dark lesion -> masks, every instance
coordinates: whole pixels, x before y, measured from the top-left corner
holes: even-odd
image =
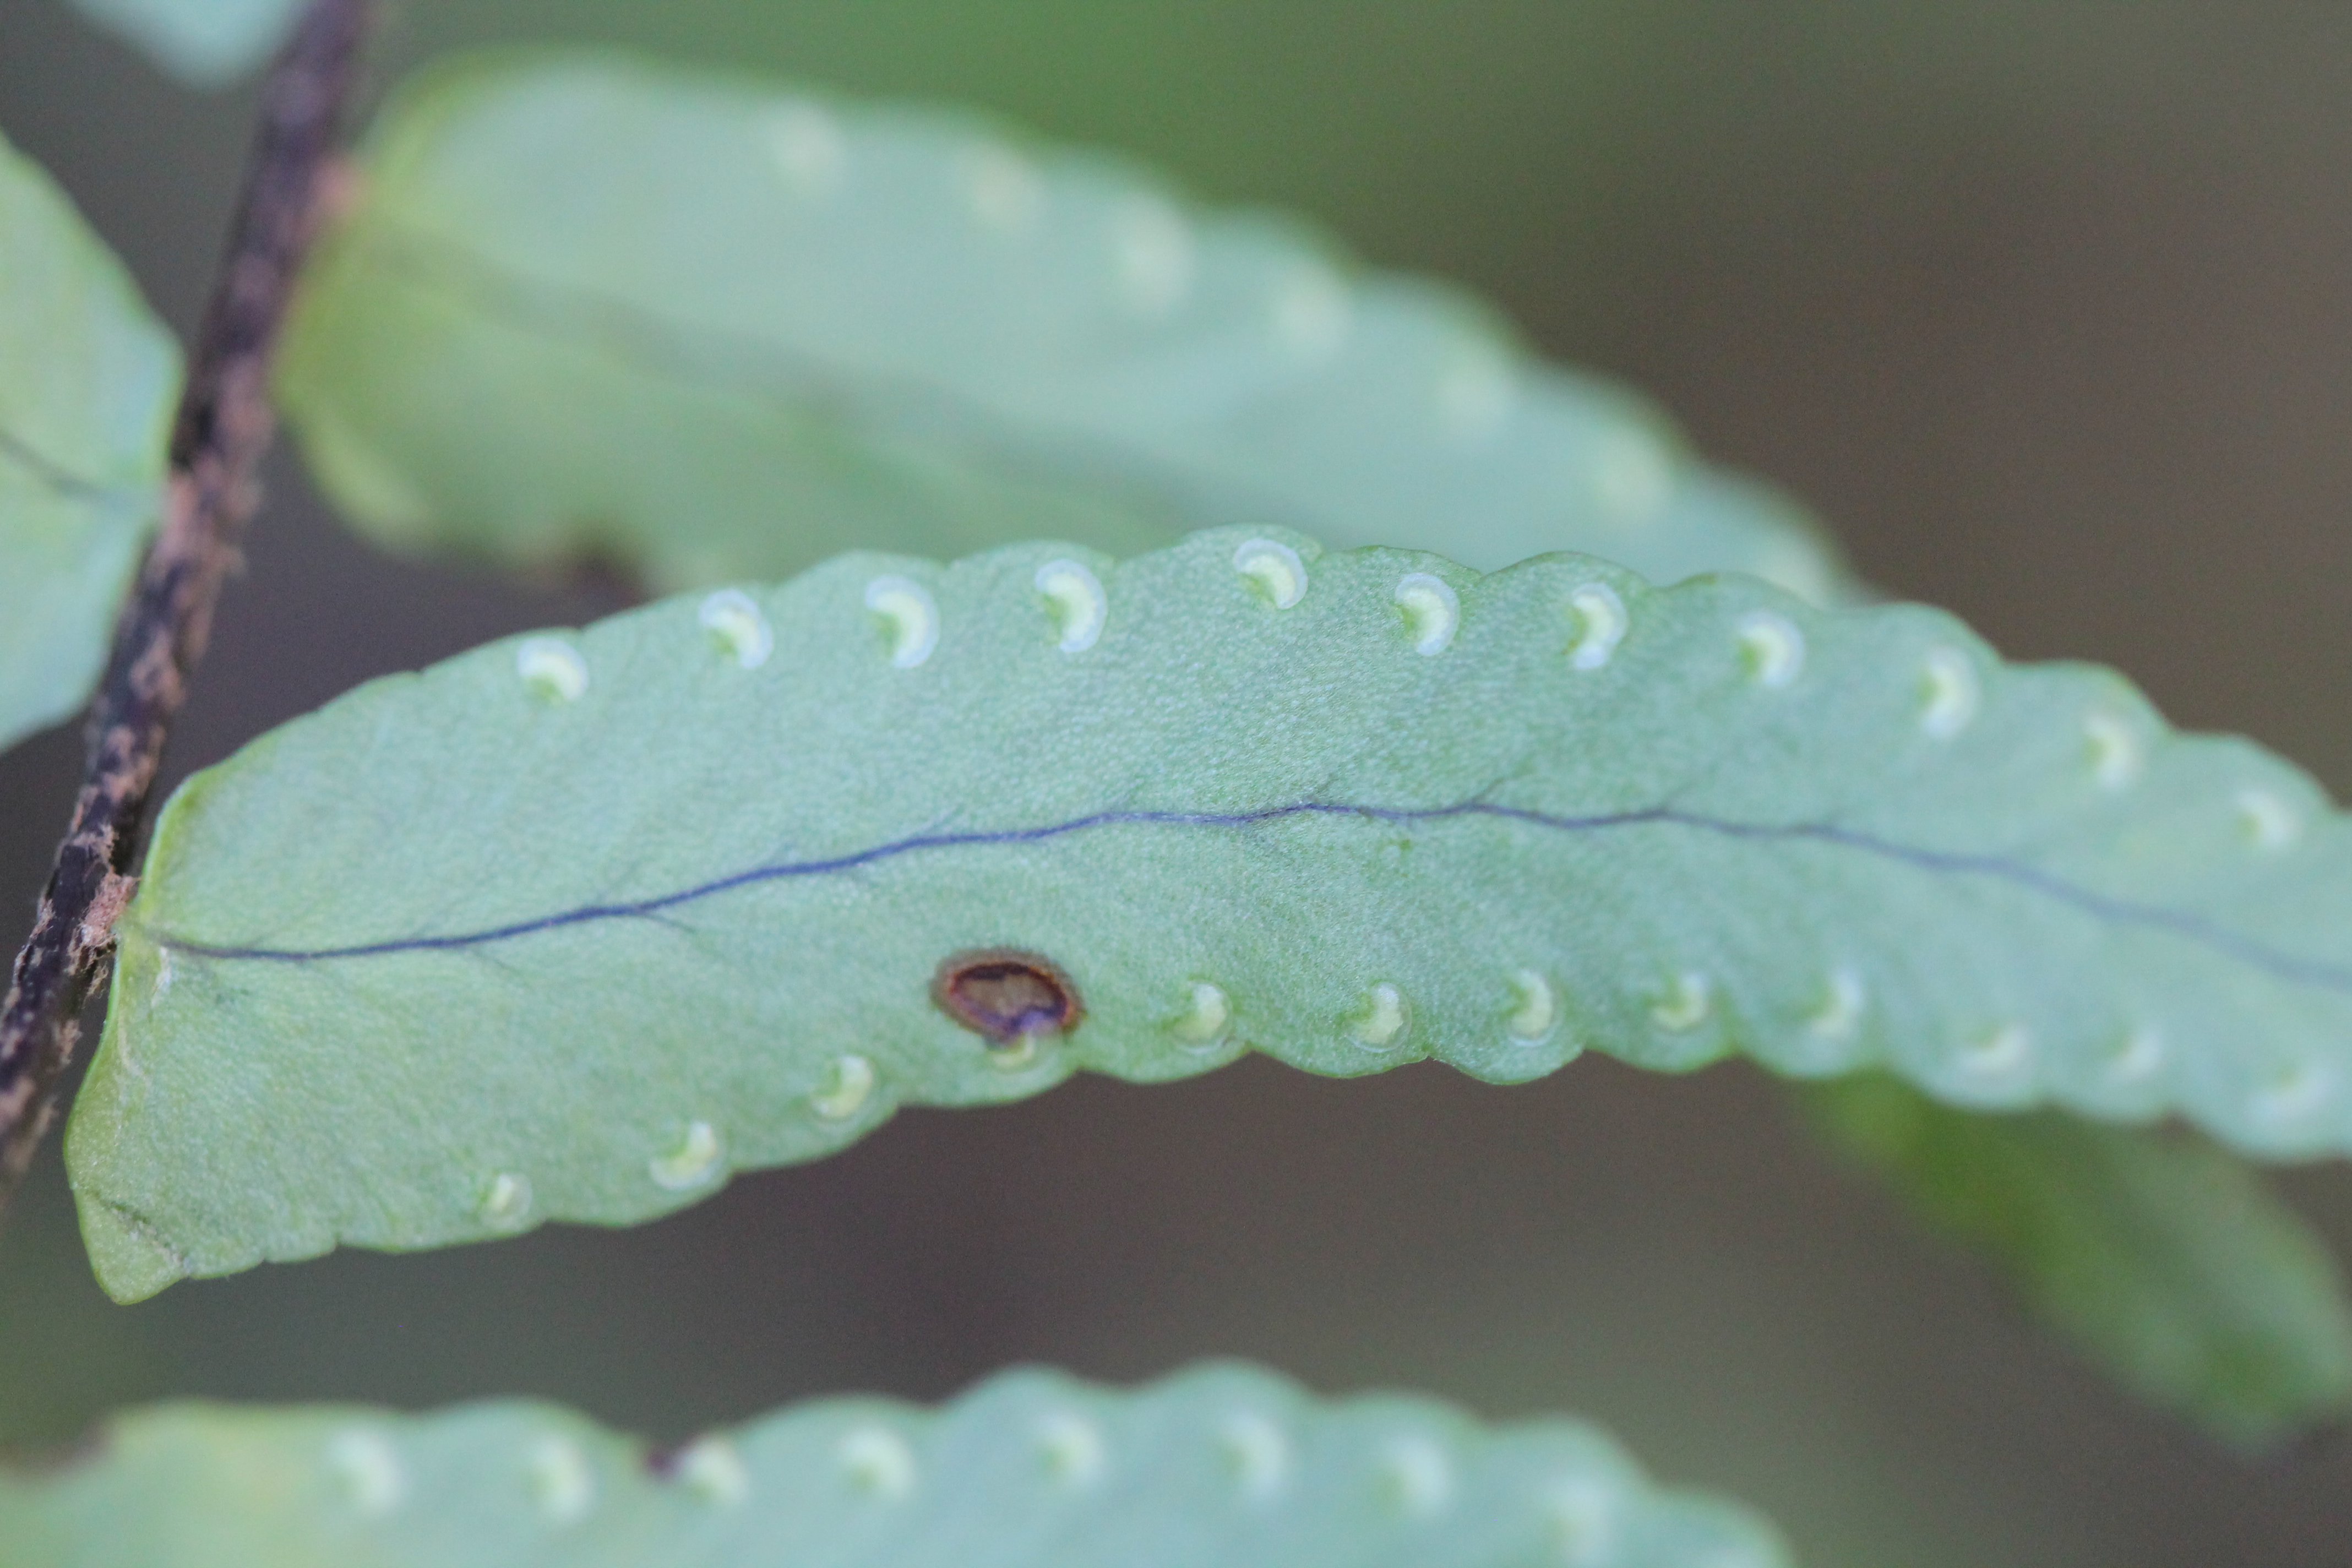
[[[1026,1039],[1069,1033],[1084,1017],[1084,1006],[1075,984],[1060,967],[1041,954],[1006,948],[989,948],[955,952],[940,963],[932,981],[932,996],[939,1006],[960,1024],[983,1037],[992,1048],[1015,1048]]]

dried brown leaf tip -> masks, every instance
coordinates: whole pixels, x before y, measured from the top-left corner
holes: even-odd
[[[933,976],[932,994],[938,1005],[959,1023],[982,1036],[993,1049],[1016,1049],[1035,1037],[1068,1033],[1084,1018],[1084,1007],[1075,984],[1055,963],[1040,954],[1010,949],[993,948],[961,952],[945,958]]]

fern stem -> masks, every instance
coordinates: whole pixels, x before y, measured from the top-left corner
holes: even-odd
[[[257,495],[252,475],[274,431],[267,394],[268,363],[291,287],[314,228],[320,194],[372,13],[371,0],[315,0],[268,75],[235,223],[171,435],[169,483],[163,525],[120,618],[105,680],[91,710],[84,779],[27,942],[17,956],[0,1023],[0,1204],[23,1177],[51,1113],[54,1085],[72,1057],[80,1010],[100,976],[111,950],[111,924],[131,889],[130,871],[166,740],[205,645],[220,584]]]

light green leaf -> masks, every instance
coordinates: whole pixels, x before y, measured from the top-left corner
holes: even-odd
[[[2188,1412],[2232,1442],[2261,1447],[2352,1412],[2352,1316],[2341,1271],[2306,1225],[2240,1161],[2186,1131],[2105,1128],[2051,1111],[1983,1117],[1942,1107],[1881,1074],[1811,1087],[1806,1100],[1834,1142],[1883,1173],[1939,1228],[1987,1252],[2039,1310],[2123,1382],[2151,1401]]]
[[[2352,1130],[2352,838],[2307,779],[2243,742],[2173,738],[2118,677],[2079,666],[2007,670],[1950,616],[1911,606],[1822,613],[1749,578],[1701,578],[1665,591],[1586,557],[1549,556],[1486,578],[1434,557],[1217,531],[1121,565],[1063,544],[1013,546],[952,565],[852,554],[774,590],[674,599],[565,637],[518,638],[362,688],[187,783],[168,805],[121,937],[106,1040],[75,1111],[68,1154],[94,1261],[118,1295],[333,1247],[425,1247],[557,1218],[629,1224],[694,1200],[733,1170],[822,1156],[865,1133],[898,1103],[973,1104],[1032,1094],[1082,1067],[1143,1081],[1194,1074],[1255,1048],[1319,1074],[1360,1075],[1431,1056],[1495,1081],[1548,1074],[1588,1046],[1671,1071],[1742,1050],[1800,1077],[1884,1065],[1958,1105],[2059,1103],[2109,1119],[2182,1110],[2246,1149],[2274,1155],[2345,1150]],[[996,1047],[933,1005],[934,972],[952,954],[999,946],[1043,955],[1084,1000],[1076,1026]],[[1012,1012],[1055,1013],[1047,979],[1013,977]]]
[[[0,749],[80,708],[100,675],[114,616],[157,518],[165,457],[164,437],[179,380],[178,347],[145,307],[127,272],[42,171],[0,140]]]
[[[1417,1568],[1777,1568],[1790,1560],[1769,1527],[1730,1504],[1653,1487],[1612,1440],[1584,1424],[1551,1419],[1488,1430],[1438,1402],[1393,1394],[1318,1403],[1286,1381],[1244,1366],[1213,1364],[1128,1394],[1039,1370],[1002,1374],[935,1413],[875,1398],[828,1399],[660,1453],[546,1405],[502,1401],[419,1417],[362,1408],[161,1407],[116,1421],[98,1455],[61,1470],[0,1479],[0,1563],[60,1568],[745,1568],[784,1563],[845,1568],[1084,1568],[1112,1561],[1180,1568],[1314,1568],[1412,1563]]]
[[[1144,1080],[1198,1073],[1253,1047],[1316,1072],[1359,1075],[1433,1055],[1490,1080],[1538,1078],[1590,1045],[1648,1068],[1690,1068],[1738,1048],[1801,1078],[1883,1065],[1957,1106],[2060,1104],[2116,1120],[2178,1110],[2263,1155],[2339,1152],[2352,1142],[2352,837],[2307,780],[2242,742],[2170,736],[2121,679],[2083,667],[2006,670],[1949,616],[1914,607],[1819,612],[1743,577],[1654,590],[1600,561],[1552,556],[1486,579],[1435,557],[1215,531],[1121,566],[1065,545],[1020,545],[952,565],[852,554],[768,593],[677,598],[566,637],[515,639],[365,688],[267,737],[174,794],[124,922],[105,1040],[74,1114],[68,1155],[98,1277],[118,1296],[352,1243],[402,1249],[497,1235],[550,1217],[630,1224],[707,1194],[731,1170],[828,1155],[906,1102],[966,1106],[1032,1094],[1081,1067]],[[998,1049],[935,1006],[934,970],[981,946],[1042,953],[1082,996],[1083,1023]]]
[[[165,69],[194,86],[221,87],[260,63],[285,39],[301,9],[301,0],[73,0],[85,15],[138,46]]]
[[[338,504],[379,540],[536,562],[589,553],[616,558],[666,588],[780,576],[846,547],[953,554],[1023,538],[1062,537],[1125,555],[1204,525],[1297,526],[1334,542],[1419,545],[1488,568],[1561,547],[1608,556],[1661,582],[1707,570],[1748,570],[1824,601],[1843,581],[1828,547],[1789,503],[1696,465],[1657,413],[1619,389],[1528,360],[1487,310],[1421,279],[1360,275],[1297,224],[1259,213],[1190,213],[1150,177],[1100,155],[1023,148],[970,116],[849,103],[613,58],[498,56],[434,71],[403,93],[376,132],[353,212],[322,244],[289,330],[278,389],[317,473]]]

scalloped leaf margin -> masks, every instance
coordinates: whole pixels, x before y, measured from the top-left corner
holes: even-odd
[[[1409,1562],[1426,1568],[1784,1568],[1790,1558],[1770,1528],[1735,1505],[1653,1487],[1614,1443],[1585,1424],[1556,1419],[1487,1429],[1436,1401],[1387,1394],[1327,1404],[1264,1372],[1230,1364],[1200,1367],[1129,1394],[1039,1370],[1003,1373],[935,1413],[877,1399],[828,1399],[660,1453],[546,1405],[505,1401],[417,1417],[366,1409],[165,1406],[117,1420],[98,1454],[56,1473],[0,1479],[0,1559],[55,1568],[744,1568],[775,1562],[902,1568],[985,1560],[1007,1568],[1068,1568],[1144,1558],[1168,1568],[1335,1568]]]
[[[549,1218],[632,1224],[703,1196],[732,1171],[822,1156],[866,1133],[900,1103],[982,1104],[1033,1094],[1081,1068],[1148,1081],[1195,1074],[1255,1048],[1316,1073],[1354,1076],[1431,1057],[1498,1082],[1545,1075],[1591,1046],[1646,1068],[1685,1071],[1738,1049],[1797,1078],[1884,1067],[1948,1104],[1990,1108],[2053,1103],[2110,1121],[2185,1114],[2249,1153],[2342,1152],[2352,1135],[2352,835],[2306,777],[2242,741],[2173,736],[2116,676],[2084,667],[2005,668],[1949,616],[1906,605],[1824,613],[1748,579],[1703,578],[1663,591],[1587,557],[1550,556],[1486,578],[1431,556],[1222,531],[1118,566],[1065,545],[1014,546],[954,564],[849,555],[776,589],[679,597],[572,633],[511,639],[351,693],[188,782],[168,805],[119,939],[115,1002],[68,1136],[68,1163],[100,1277],[119,1296],[349,1243],[399,1249],[499,1236]],[[995,948],[1039,959],[1001,1037],[976,1032],[934,1001],[965,954]],[[1056,973],[1070,989],[1055,1034],[1027,1011]]]
[[[352,521],[381,541],[535,563],[583,554],[611,557],[667,588],[783,575],[846,547],[953,555],[1024,537],[1060,536],[1124,556],[1207,525],[1292,526],[1338,542],[1428,546],[1484,568],[1567,547],[1611,557],[1662,582],[1708,570],[1750,570],[1821,601],[1846,585],[1832,548],[1790,502],[1694,461],[1661,416],[1623,390],[1532,361],[1489,309],[1425,280],[1360,272],[1323,238],[1273,215],[1193,210],[1151,174],[1103,154],[1040,148],[969,114],[878,104],[599,54],[503,51],[432,68],[400,91],[373,132],[354,205],[315,253],[280,355],[279,394],[321,483]]]

